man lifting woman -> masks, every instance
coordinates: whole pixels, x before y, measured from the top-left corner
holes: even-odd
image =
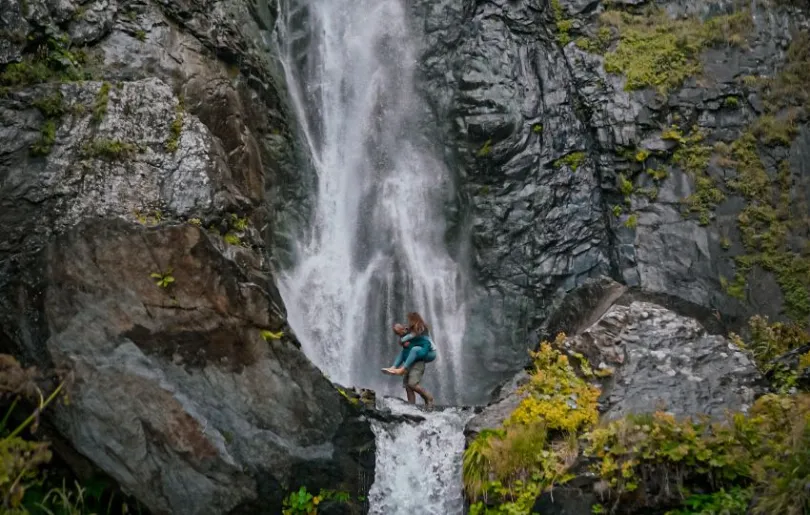
[[[434,361],[437,356],[436,347],[430,335],[429,329],[420,315],[414,311],[407,315],[407,327],[397,323],[393,327],[394,332],[399,336],[399,342],[402,348],[394,363],[391,367],[382,369],[385,373],[402,376],[408,402],[414,405],[416,392],[424,399],[426,409],[433,408],[434,397],[420,385],[425,369],[425,364]]]

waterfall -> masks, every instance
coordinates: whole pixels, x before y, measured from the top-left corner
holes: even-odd
[[[402,402],[383,399],[381,405],[395,413],[423,416],[424,422],[401,423],[394,425],[387,425],[381,422],[374,422],[373,429],[375,433],[377,446],[375,481],[369,493],[370,515],[461,515],[463,511],[463,493],[461,480],[463,452],[465,445],[463,429],[472,412],[468,410],[453,408],[426,414]]]
[[[402,395],[401,379],[381,374],[380,368],[389,366],[400,349],[391,330],[392,322],[405,322],[406,311],[420,311],[430,327],[440,355],[425,372],[425,383],[440,404],[454,404],[464,388],[461,343],[465,332],[466,310],[462,293],[462,273],[447,251],[443,207],[454,198],[453,184],[436,145],[425,132],[427,106],[414,87],[418,38],[411,32],[406,0],[282,0],[277,30],[290,96],[312,155],[318,179],[313,220],[298,241],[294,266],[279,275],[279,287],[288,311],[288,318],[308,357],[334,382],[375,389],[378,393]]]

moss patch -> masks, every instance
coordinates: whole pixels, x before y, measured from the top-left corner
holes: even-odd
[[[180,137],[181,136],[184,123],[184,116],[185,110],[183,98],[179,98],[175,110],[175,117],[170,127],[170,133],[165,145],[165,147],[168,151],[173,153],[176,152],[179,147]]]
[[[693,17],[675,20],[670,18],[664,10],[651,10],[643,14],[632,14],[628,12],[608,10],[599,18],[604,26],[612,27],[620,34],[617,48],[605,55],[605,70],[610,73],[622,74],[627,78],[626,89],[631,90],[653,87],[663,93],[682,84],[687,78],[699,75],[702,71],[701,52],[710,45],[721,43],[742,44],[751,25],[750,13],[742,12],[713,18],[704,23]]]
[[[564,166],[568,167],[571,171],[576,172],[581,165],[585,161],[586,157],[585,152],[577,151],[578,152],[573,152],[565,156],[554,161],[553,166],[556,168],[560,168]]]
[[[100,138],[84,144],[82,148],[82,154],[86,157],[96,157],[111,160],[120,160],[129,156],[139,150],[137,145],[133,143],[123,141],[119,139],[114,139]]]

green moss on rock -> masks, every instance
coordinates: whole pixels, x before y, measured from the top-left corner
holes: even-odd
[[[750,13],[744,12],[716,17],[704,22],[694,17],[683,19],[671,19],[664,10],[658,9],[642,14],[632,14],[628,12],[609,10],[602,14],[600,19],[603,25],[613,27],[619,34],[619,42],[615,49],[605,55],[605,70],[610,73],[622,74],[627,78],[626,89],[631,90],[653,87],[663,93],[682,84],[687,78],[699,75],[702,71],[700,55],[704,49],[713,44],[720,43],[742,44],[751,24]]]

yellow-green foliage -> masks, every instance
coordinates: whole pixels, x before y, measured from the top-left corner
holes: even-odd
[[[634,229],[637,227],[638,223],[638,218],[636,214],[635,213],[630,215],[624,223],[624,226],[630,229]]]
[[[767,317],[755,316],[749,320],[748,325],[750,333],[750,341],[746,343],[737,335],[732,334],[732,340],[740,347],[750,352],[756,363],[763,372],[769,372],[772,368],[771,361],[775,358],[810,341],[810,333],[799,325],[795,323],[784,323],[780,322],[770,323]]]
[[[573,152],[561,158],[554,161],[553,165],[557,168],[564,166],[566,166],[572,170],[570,171],[576,172],[586,158],[585,152],[579,151],[577,152]]]
[[[598,418],[596,402],[600,391],[577,375],[568,358],[547,342],[543,342],[537,352],[533,352],[534,369],[529,382],[521,389],[525,397],[504,424],[502,429],[483,431],[476,437],[464,453],[463,474],[466,491],[472,500],[484,498],[471,506],[471,514],[528,513],[537,495],[550,485],[567,481],[571,477],[567,472],[578,454],[577,433],[591,427]],[[555,342],[558,346],[565,337],[561,333]]]
[[[525,389],[529,394],[505,422],[506,427],[513,425],[529,425],[541,421],[548,429],[572,432],[576,432],[595,423],[598,417],[596,402],[600,393],[599,389],[578,377],[566,356],[553,348],[550,343],[544,342],[538,351],[532,353],[534,364],[534,371]]]
[[[36,84],[50,82],[63,82],[80,80],[84,78],[86,73],[82,69],[88,59],[84,50],[69,50],[69,39],[65,36],[54,36],[46,38],[38,43],[36,52],[32,55],[25,56],[21,62],[8,64],[0,75],[0,86],[11,88],[21,88]]]
[[[810,92],[807,86],[810,82],[810,35],[805,31],[798,31],[795,35],[787,52],[786,60],[781,71],[775,78],[768,80],[759,80],[750,85],[764,87],[765,99],[765,105],[769,113],[774,114],[785,108],[795,108],[797,116],[807,116],[810,105]]]
[[[614,27],[621,35],[616,49],[605,56],[605,70],[611,73],[623,74],[627,78],[626,89],[630,90],[653,87],[663,93],[682,84],[688,78],[702,73],[701,52],[708,46],[717,43],[742,44],[751,23],[750,15],[746,12],[716,17],[704,23],[694,17],[672,20],[663,9],[659,9],[643,14],[635,14],[608,10],[600,16],[603,25]]]
[[[802,372],[807,369],[810,368],[810,352],[801,355],[799,359],[799,364],[798,369],[801,373]]]
[[[749,415],[735,414],[722,423],[688,419],[680,420],[660,412],[653,415],[627,417],[595,430],[587,436],[588,444],[585,454],[597,460],[594,470],[618,497],[642,487],[655,487],[659,502],[679,500],[683,494],[684,482],[699,481],[717,488],[752,483],[755,490],[753,513],[803,515],[810,507],[810,492],[806,487],[810,478],[810,396],[802,395],[794,397],[767,395],[756,401]]]
[[[492,139],[489,139],[481,146],[477,152],[477,157],[484,157],[488,156],[491,152]]]
[[[558,0],[551,0],[551,5],[557,31],[557,35],[556,38],[560,45],[565,46],[571,41],[570,31],[573,26],[573,20],[567,19],[562,6]]]
[[[716,206],[726,198],[724,192],[718,188],[714,179],[708,175],[707,169],[713,150],[710,146],[703,144],[705,136],[699,129],[694,128],[689,135],[683,135],[677,125],[665,130],[662,137],[669,140],[678,142],[678,147],[673,154],[672,161],[693,178],[695,186],[695,192],[683,200],[687,213],[696,214],[701,225],[707,225],[710,221],[712,212]]]
[[[33,156],[43,156],[49,154],[56,139],[56,125],[55,121],[50,119],[45,121],[40,131],[40,137],[38,141],[33,144],[30,151]]]
[[[724,164],[736,170],[736,176],[727,181],[729,188],[743,196],[748,202],[737,218],[745,254],[736,257],[737,273],[744,279],[755,265],[773,273],[782,290],[787,314],[795,320],[806,321],[810,313],[810,258],[792,249],[789,237],[795,226],[795,213],[807,208],[801,205],[791,205],[791,173],[788,161],[781,162],[779,173],[774,179],[770,178],[760,157],[756,138],[751,131],[745,133],[732,144],[724,159]]]
[[[84,144],[82,148],[82,154],[87,157],[98,157],[112,160],[117,159],[121,159],[133,153],[138,149],[137,145],[117,139],[112,139],[100,138]]]
[[[185,110],[183,98],[180,98],[175,108],[175,117],[170,127],[170,133],[165,145],[166,149],[170,152],[176,152],[179,147],[179,143],[184,123],[184,114]]]
[[[629,197],[633,193],[634,189],[633,182],[625,177],[621,172],[618,176],[619,190],[625,197]]]
[[[102,121],[107,112],[109,101],[109,94],[111,87],[110,83],[106,82],[103,82],[96,96],[93,113],[93,121],[97,123]]]

